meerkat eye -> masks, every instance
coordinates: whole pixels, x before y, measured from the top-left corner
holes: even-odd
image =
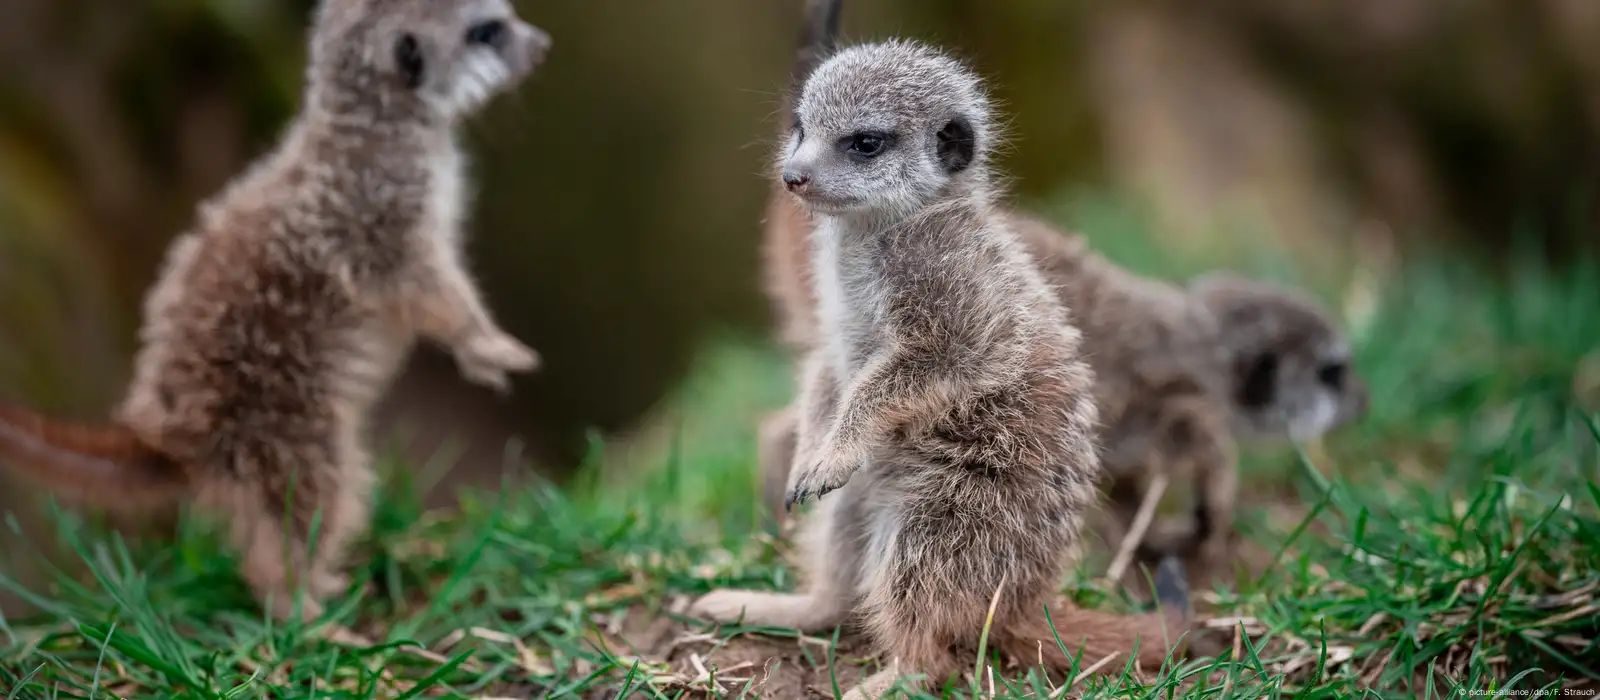
[[[1318,380],[1325,385],[1336,390],[1342,390],[1347,372],[1347,365],[1343,362],[1336,361],[1323,364],[1318,371]]]
[[[859,132],[842,140],[843,150],[853,157],[864,160],[873,158],[879,155],[888,147],[890,140],[888,135],[876,132]]]
[[[468,44],[486,46],[497,49],[502,48],[507,34],[507,25],[501,20],[490,20],[475,24],[468,28],[465,35],[465,40]]]
[[[407,88],[416,89],[422,85],[425,63],[419,42],[414,35],[407,33],[400,37],[396,42],[394,49],[394,56],[395,64],[402,77]]]

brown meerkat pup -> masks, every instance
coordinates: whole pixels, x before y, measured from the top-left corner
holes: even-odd
[[[1237,489],[1235,435],[1250,438],[1314,437],[1360,414],[1365,403],[1365,388],[1348,364],[1348,345],[1336,322],[1315,301],[1291,289],[1218,273],[1196,281],[1187,289],[1134,275],[1093,254],[1079,238],[1068,236],[1042,220],[1017,212],[1003,212],[1084,335],[1084,357],[1094,370],[1101,421],[1102,462],[1114,479],[1111,491],[1114,521],[1106,524],[1106,536],[1117,540],[1134,516],[1150,478],[1157,473],[1193,476],[1196,493],[1193,522],[1163,528],[1145,554],[1168,552],[1189,555],[1191,565],[1227,561]],[[800,355],[816,345],[819,328],[808,250],[814,221],[792,198],[777,188],[769,202],[764,234],[764,285],[773,302],[780,341]],[[759,439],[764,499],[775,520],[782,521],[784,492],[795,447],[798,411],[793,404],[764,418]],[[802,82],[836,42],[842,0],[808,0],[805,32],[793,73]]]
[[[278,146],[201,206],[193,228],[177,238],[147,299],[132,383],[107,427],[65,425],[13,406],[0,409],[0,460],[67,496],[108,507],[155,509],[191,501],[201,513],[228,523],[245,578],[271,615],[287,618],[297,601],[304,619],[320,616],[320,600],[345,588],[338,560],[350,539],[367,526],[372,473],[361,435],[365,418],[419,336],[451,349],[465,377],[503,391],[508,373],[534,369],[537,354],[497,327],[462,263],[465,175],[454,127],[495,95],[518,83],[542,61],[550,42],[544,32],[519,20],[507,0],[323,0],[313,22],[303,108]]]
[[[817,274],[819,338],[804,360],[796,457],[786,498],[790,504],[821,499],[804,525],[805,587],[797,595],[720,589],[696,601],[691,613],[715,620],[819,631],[859,620],[892,661],[890,668],[863,681],[848,697],[879,697],[902,675],[919,675],[937,684],[973,658],[991,600],[998,601],[990,638],[1017,661],[1044,660],[1053,670],[1071,667],[1054,638],[1088,658],[1135,651],[1146,667],[1160,666],[1184,630],[1188,598],[1177,566],[1161,568],[1170,615],[1119,616],[1057,605],[1046,623],[1084,514],[1096,500],[1095,412],[1089,368],[1078,359],[1079,336],[1016,236],[994,212],[988,158],[995,137],[988,99],[977,77],[961,63],[919,43],[896,41],[845,49],[821,64],[803,86],[781,173],[785,185],[817,219],[810,264]]]

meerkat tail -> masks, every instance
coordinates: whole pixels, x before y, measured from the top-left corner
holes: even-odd
[[[805,27],[792,77],[797,84],[804,82],[810,75],[836,47],[842,11],[842,0],[807,0],[805,12]]]
[[[1050,622],[1054,623],[1054,632],[1042,615],[1013,624],[1000,638],[1001,648],[1016,659],[1032,662],[1042,658],[1045,665],[1057,670],[1069,670],[1072,656],[1079,653],[1080,671],[1108,657],[1117,657],[1111,663],[1119,666],[1126,661],[1126,654],[1135,653],[1140,666],[1148,670],[1158,668],[1169,659],[1180,659],[1193,620],[1184,566],[1174,557],[1165,557],[1158,566],[1153,583],[1160,612],[1126,616],[1066,606],[1050,606]],[[1067,649],[1065,656],[1061,650],[1062,644]],[[1061,646],[1054,643],[1059,636]]]
[[[806,0],[804,25],[791,72],[791,90],[786,95],[783,106],[784,117],[780,125],[781,133],[785,133],[796,124],[795,105],[795,94],[819,65],[827,59],[836,49],[842,12],[842,0]]]
[[[794,349],[811,344],[816,331],[809,269],[810,235],[814,225],[810,218],[774,178],[763,219],[763,286],[772,303],[778,336],[784,344]],[[803,28],[791,74],[791,87],[785,91],[778,127],[780,136],[785,136],[796,126],[795,102],[801,87],[814,70],[836,49],[842,12],[842,0],[806,0]]]
[[[24,408],[0,405],[0,461],[58,494],[106,507],[123,508],[151,507],[176,501],[185,490],[186,482],[181,469],[171,460],[145,445],[128,429],[120,426],[92,427],[56,422]]]

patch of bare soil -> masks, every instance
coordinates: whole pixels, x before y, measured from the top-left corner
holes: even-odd
[[[746,697],[788,699],[836,697],[833,691],[835,679],[842,692],[854,686],[861,678],[876,669],[864,639],[848,632],[842,635],[829,663],[832,639],[806,636],[794,637],[747,633],[727,638],[714,628],[667,615],[653,616],[641,607],[631,610],[617,634],[607,635],[609,647],[618,654],[638,658],[640,670],[648,669],[649,682],[664,691],[684,689],[710,695],[714,685],[722,695],[737,696],[748,689]],[[593,697],[610,698],[616,693],[614,688]]]

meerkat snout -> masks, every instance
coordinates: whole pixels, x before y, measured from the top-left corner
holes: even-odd
[[[808,171],[789,169],[787,168],[783,170],[781,178],[789,192],[803,195],[806,186],[810,181],[810,175]]]
[[[1225,273],[1212,273],[1196,280],[1191,286],[1201,303],[1214,314],[1233,369],[1228,394],[1232,397],[1242,435],[1258,438],[1286,437],[1298,441],[1314,439],[1361,416],[1367,411],[1368,388],[1351,366],[1349,342],[1335,320],[1314,301],[1298,291]]]
[[[834,198],[829,196],[831,182],[816,182],[819,172],[834,167],[827,162],[831,154],[816,140],[808,139],[803,129],[797,126],[791,137],[790,147],[780,166],[780,178],[786,190],[797,197],[805,205],[812,208],[833,209],[829,206]],[[829,181],[839,179],[834,177],[827,177]],[[836,175],[847,175],[847,173],[832,173]]]
[[[539,28],[517,18],[506,9],[506,14],[476,21],[468,25],[462,38],[463,53],[450,97],[457,110],[475,109],[495,94],[518,84],[544,62],[552,44],[549,34]]]
[[[514,79],[519,79],[527,75],[544,62],[552,43],[548,33],[537,27],[519,20],[490,19],[473,25],[467,31],[466,44],[487,47],[499,53],[502,59],[510,68]]]

